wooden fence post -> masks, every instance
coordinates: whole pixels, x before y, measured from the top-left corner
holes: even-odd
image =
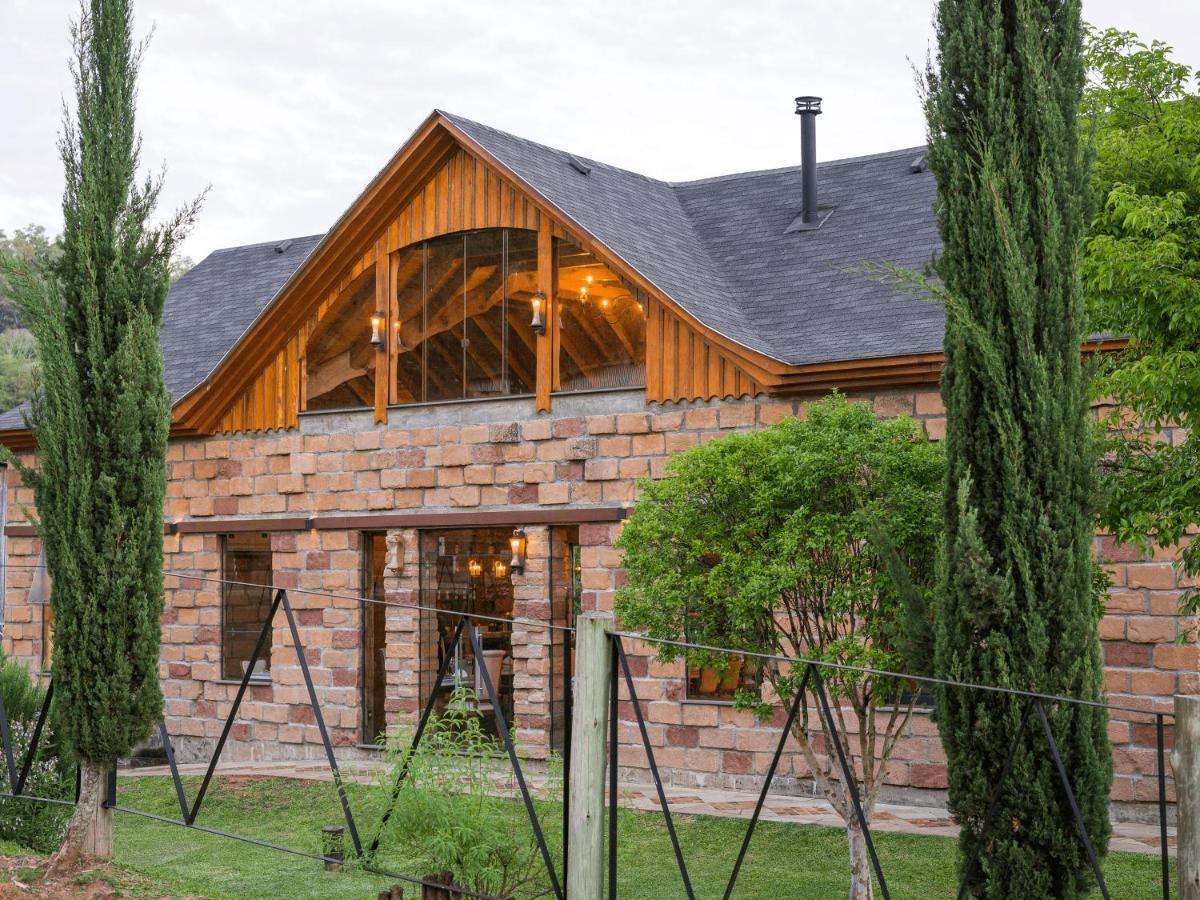
[[[1171,757],[1175,786],[1177,821],[1177,847],[1178,897],[1182,900],[1200,900],[1200,696],[1188,696],[1176,694],[1174,698],[1175,723],[1174,746]]]
[[[604,865],[604,799],[606,741],[612,654],[608,632],[614,629],[614,617],[608,613],[588,612],[577,617],[575,639],[575,687],[573,695],[569,796],[569,834],[567,900],[595,900],[603,896]]]

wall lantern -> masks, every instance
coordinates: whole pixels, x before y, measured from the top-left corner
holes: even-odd
[[[531,297],[532,314],[531,327],[534,333],[540,335],[544,335],[546,330],[545,320],[543,314],[543,307],[547,300],[546,296],[543,292],[539,291]]]
[[[393,346],[397,353],[402,352],[405,348],[402,338],[402,321],[398,319],[394,324],[394,339]]]
[[[519,528],[515,530],[510,538],[510,544],[512,552],[512,557],[510,561],[509,566],[513,574],[522,574],[525,568],[526,556],[526,535],[523,529]]]
[[[478,578],[482,573],[482,564],[479,560],[471,559],[468,562],[467,567],[469,575],[474,578]]]
[[[383,326],[385,319],[385,314],[381,311],[377,311],[370,319],[372,332],[371,330],[370,344],[377,349],[382,349],[384,345]]]

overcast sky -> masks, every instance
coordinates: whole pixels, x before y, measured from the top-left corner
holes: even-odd
[[[608,0],[456,2],[425,0],[138,0],[136,32],[155,30],[142,73],[139,110],[144,165],[168,167],[164,204],[172,208],[211,184],[211,194],[184,252],[198,260],[216,248],[325,231],[433,108],[441,108],[555,146],[660,178],[679,180],[799,163],[799,127],[791,99],[802,92],[823,95],[825,112],[818,121],[818,156],[829,159],[918,145],[925,135],[911,66],[923,63],[932,33],[933,0]],[[74,0],[0,0],[0,230],[38,223],[59,231],[62,176],[55,149],[62,97],[68,94],[68,22],[78,8]],[[1085,17],[1095,25],[1125,28],[1173,44],[1181,61],[1200,68],[1200,3],[1195,0],[1084,0]]]

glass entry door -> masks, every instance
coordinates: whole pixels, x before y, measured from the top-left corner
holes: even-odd
[[[482,676],[485,666],[497,691],[505,719],[511,721],[513,706],[511,625],[507,621],[471,620],[479,634],[483,659],[476,659],[465,633],[455,642],[452,637],[463,613],[511,620],[513,609],[513,584],[509,569],[511,528],[472,528],[423,532],[421,536],[421,604],[437,613],[424,612],[425,616],[435,616],[434,627],[424,629],[422,671],[434,678],[444,660],[450,658],[437,708],[443,711],[455,689],[467,689],[474,695],[471,701],[485,716],[494,720],[494,711]],[[422,687],[424,698],[433,687],[432,683]]]

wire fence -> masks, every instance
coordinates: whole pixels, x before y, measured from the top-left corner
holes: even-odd
[[[1155,724],[1157,799],[1163,898],[1171,898],[1164,723],[1173,713],[1033,691],[983,685],[792,656],[729,649],[614,630],[609,635],[612,655],[607,770],[607,896],[617,897],[619,849],[617,818],[621,746],[618,735],[620,684],[624,684],[686,898],[696,895],[632,673],[627,646],[633,642],[685,651],[739,655],[804,671],[787,707],[787,715],[722,896],[732,897],[786,746],[801,713],[811,701],[828,738],[826,749],[849,796],[852,813],[862,831],[876,883],[885,900],[891,896],[854,769],[849,738],[839,726],[826,680],[837,673],[888,679],[949,689],[989,692],[1021,702],[1020,723],[992,789],[991,804],[962,873],[958,897],[964,896],[996,815],[1017,754],[1037,730],[1056,772],[1065,802],[1103,898],[1110,893],[1046,710],[1067,703],[1147,717]],[[196,794],[189,801],[165,721],[158,728],[179,809],[177,818],[119,804],[115,770],[110,780],[105,805],[114,811],[329,864],[342,863],[342,859],[204,825],[197,821],[259,661],[281,612],[289,633],[323,752],[330,771],[354,857],[365,871],[401,882],[445,890],[445,884],[376,865],[384,831],[402,795],[410,763],[421,742],[439,698],[447,688],[451,655],[445,653],[422,708],[410,743],[401,757],[382,815],[365,842],[329,735],[290,594],[339,599],[452,616],[457,620],[450,644],[465,640],[476,660],[485,658],[477,623],[491,622],[557,631],[565,634],[562,676],[567,728],[564,745],[561,857],[557,857],[548,841],[495,682],[486,665],[478,665],[478,678],[495,716],[496,731],[513,774],[546,877],[549,893],[562,900],[568,879],[570,768],[570,726],[573,704],[570,626],[538,620],[498,617],[418,603],[299,588],[272,588],[273,598]],[[72,801],[32,795],[24,792],[47,723],[54,687],[50,681],[23,759],[16,760],[7,712],[0,697],[0,735],[9,788],[0,798],[72,806]],[[168,570],[181,583],[265,587],[259,584]],[[503,898],[454,887],[456,896],[499,900]]]

